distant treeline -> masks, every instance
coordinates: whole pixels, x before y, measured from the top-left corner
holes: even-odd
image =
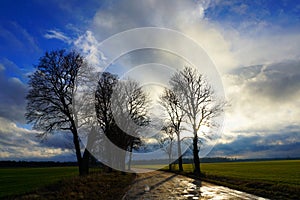
[[[40,162],[34,161],[0,161],[0,168],[4,168],[19,167],[56,167],[73,166],[78,166],[77,163],[78,162],[63,162],[45,161]]]
[[[236,160],[236,159],[229,158],[223,157],[213,157],[211,158],[201,158],[200,161],[202,163],[207,163],[224,162],[232,162]],[[168,160],[166,159],[155,159],[153,160],[133,160],[132,163],[135,164],[139,165],[140,164],[168,164]],[[182,159],[184,164],[188,164],[193,163],[193,159],[191,158],[184,158]],[[178,164],[178,160],[177,160],[172,163],[177,164]]]
[[[243,162],[258,161],[262,161],[281,160],[299,160],[300,158],[289,158],[291,157],[285,158],[269,158],[251,159],[239,159],[235,158],[219,157],[210,157],[206,158],[201,158],[200,161],[202,163],[210,163],[229,162]],[[156,159],[154,160],[136,160],[132,161],[132,164],[140,165],[159,164],[168,164],[168,160],[162,159]],[[193,159],[191,158],[184,158],[183,161],[184,164],[188,164],[193,163]],[[178,164],[178,162],[177,160],[173,162],[174,164]]]

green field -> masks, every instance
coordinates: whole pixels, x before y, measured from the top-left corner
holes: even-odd
[[[64,178],[74,176],[78,174],[78,167],[50,167],[48,168],[0,168],[0,199],[4,196],[18,194],[34,190],[45,185],[53,183]]]
[[[296,186],[300,186],[300,160],[289,160],[287,161],[271,161],[249,162],[211,163],[207,163],[201,164],[201,171],[207,175],[222,176],[234,178],[262,181],[268,181],[276,183],[282,183]],[[188,172],[192,172],[193,168],[192,164],[184,164],[184,171]]]
[[[227,163],[217,164],[202,164],[202,171],[207,175],[223,176],[227,177],[259,181],[276,183],[277,184],[283,184],[300,187],[300,160],[293,161],[275,161],[253,162]]]
[[[104,172],[102,169],[96,168],[90,169],[90,175],[82,177],[78,176],[78,167],[45,167],[43,168],[0,168],[0,199],[13,199],[17,196],[17,199],[71,199],[75,200],[78,199],[120,199],[125,193],[136,176],[133,174],[126,174],[116,171],[109,173]]]

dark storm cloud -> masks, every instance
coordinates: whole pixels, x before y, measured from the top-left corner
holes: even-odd
[[[75,156],[70,149],[73,149],[72,143],[70,138],[66,137],[61,133],[57,133],[52,135],[48,135],[47,138],[42,139],[38,137],[38,132],[17,126],[16,124],[4,118],[0,118],[0,159],[3,160],[7,159],[20,160],[58,160],[61,158],[66,157],[67,160],[70,160],[70,155]]]
[[[73,149],[73,145],[72,141],[73,141],[71,132],[69,133],[60,133],[52,134],[42,140],[41,141],[39,137],[39,142],[40,142],[39,146],[43,148],[54,148],[69,149]]]
[[[2,119],[0,119],[0,124],[2,127],[4,123],[10,123],[10,126],[6,128],[0,128],[0,146],[7,149],[17,147],[29,148],[33,146],[39,148],[54,148],[67,149],[71,149],[73,148],[71,135],[69,133],[68,135],[59,133],[55,134],[48,135],[48,136],[44,138],[38,137],[38,133],[32,130],[29,130],[17,127],[12,123]]]
[[[229,143],[225,143],[217,144],[209,155],[210,156],[234,156],[248,158],[257,158],[292,157],[300,157],[300,127],[297,126],[298,130],[290,130],[290,127],[286,127],[286,128],[279,132],[274,133],[270,133],[266,135],[264,134],[259,134],[252,136],[248,136],[242,135],[238,136],[235,140]],[[295,127],[292,128],[295,129]]]
[[[232,73],[240,81],[244,84],[243,92],[247,93],[250,96],[260,97],[271,100],[275,102],[293,101],[300,93],[300,61],[298,60],[289,61],[285,61],[278,63],[272,63],[274,64],[251,66],[247,67],[236,70]]]
[[[35,161],[44,162],[48,161],[61,162],[76,162],[76,157],[73,152],[69,152],[57,155],[47,157],[29,156],[31,155],[24,157],[20,157],[16,156],[18,153],[18,151],[16,151],[13,156],[10,156],[9,159],[7,158],[1,159],[0,157],[0,160],[11,160],[20,161],[20,160],[25,161]]]
[[[68,154],[73,147],[72,144],[72,139],[64,135],[70,135],[68,134],[60,133],[50,134],[44,139],[37,137],[39,133],[34,130],[30,130],[28,125],[24,126],[26,121],[24,115],[26,111],[26,95],[29,87],[23,82],[25,76],[21,69],[13,63],[6,59],[2,59],[0,63],[0,159],[32,160],[30,159],[37,160],[57,160],[65,158],[70,161],[72,156]]]
[[[2,67],[0,70],[0,117],[11,120],[11,121],[20,122],[25,122],[24,114],[25,112],[25,98],[27,90],[27,86],[23,83],[18,78],[14,77],[9,77],[5,74],[6,66],[2,65]]]
[[[0,138],[1,136],[0,142],[0,146],[7,149],[11,147],[25,147],[23,148],[29,147],[33,145],[36,145],[36,141],[35,141],[34,137],[26,137],[25,134],[20,131],[19,134],[8,133],[6,132],[0,131]]]

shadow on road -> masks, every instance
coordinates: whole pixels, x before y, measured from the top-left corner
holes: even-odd
[[[150,185],[150,190],[152,190],[164,183],[176,177],[178,175],[176,174],[175,174],[171,176],[159,182],[158,182],[155,184],[151,186]]]

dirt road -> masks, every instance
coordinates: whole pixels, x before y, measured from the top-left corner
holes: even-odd
[[[124,197],[123,200],[163,200],[174,199],[172,200],[187,199],[197,200],[199,199],[203,200],[210,199],[250,199],[263,200],[264,198],[238,191],[227,188],[228,187],[219,186],[197,180],[183,176],[171,173],[159,171],[153,171],[151,172],[138,174],[136,179],[131,188]]]

